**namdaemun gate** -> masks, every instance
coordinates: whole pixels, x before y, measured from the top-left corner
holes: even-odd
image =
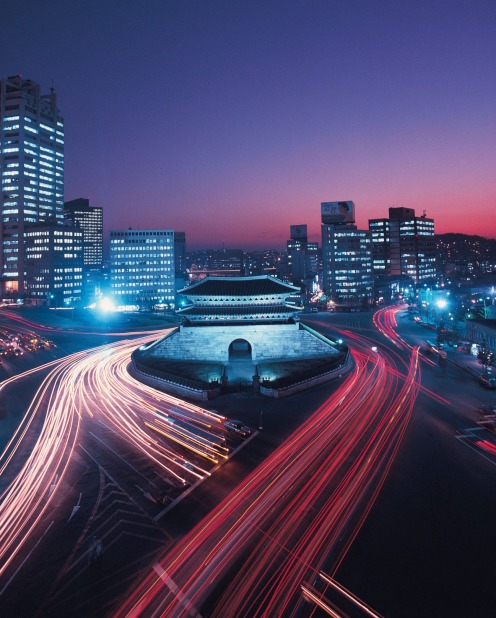
[[[247,277],[219,277],[209,276],[180,291],[183,296],[182,307],[178,312],[182,319],[181,325],[147,348],[145,355],[149,358],[211,363],[223,363],[225,378],[233,380],[237,379],[252,380],[257,374],[257,368],[260,363],[293,361],[302,359],[338,357],[341,353],[334,347],[332,342],[299,322],[298,316],[302,308],[288,301],[288,297],[299,293],[299,288],[267,275]]]

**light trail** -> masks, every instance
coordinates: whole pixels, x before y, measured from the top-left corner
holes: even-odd
[[[349,346],[355,361],[355,369],[321,407],[205,519],[167,553],[117,611],[115,616],[181,616],[208,603],[212,593],[217,596],[211,616],[241,615],[260,616],[295,616],[302,607],[301,586],[316,579],[324,563],[334,575],[373,505],[400,446],[418,392],[420,370],[418,348],[412,350],[407,364],[404,356],[384,349],[373,353],[370,339],[349,333]],[[16,560],[21,560],[65,477],[74,449],[95,421],[104,424],[160,469],[184,484],[187,476],[202,478],[210,472],[196,464],[186,471],[184,457],[157,434],[157,416],[171,416],[198,427],[202,423],[218,427],[225,418],[141,384],[126,373],[131,350],[156,338],[157,333],[107,345],[53,363],[29,411],[29,418],[45,414],[43,428],[30,456],[0,497],[0,575]],[[5,457],[6,471],[30,431],[20,431]],[[231,575],[223,591],[216,590],[217,581],[225,581],[226,574]],[[219,445],[214,439],[209,449],[219,452]],[[181,438],[185,447],[190,429]]]
[[[116,612],[116,616],[182,616],[187,614],[181,598],[199,613],[214,592],[216,601],[210,615],[221,618],[227,615],[272,616],[295,616],[303,602],[300,592],[302,583],[314,580],[325,561],[337,569],[376,499],[401,443],[419,388],[418,348],[413,350],[406,375],[398,369],[397,362],[387,352],[373,353],[368,338],[354,335],[349,344],[357,367],[340,388],[276,451],[203,521],[160,560],[160,569],[174,582],[180,594],[172,594],[155,570],[145,576],[132,595]],[[216,582],[223,581],[228,573],[229,578],[223,591],[215,590]]]
[[[0,479],[3,489],[0,494],[0,577],[26,554],[35,540],[40,524],[50,508],[56,503],[76,446],[91,435],[90,427],[96,422],[112,429],[120,438],[168,476],[185,486],[189,478],[202,479],[210,474],[209,470],[196,464],[189,465],[183,451],[175,451],[170,440],[153,436],[149,429],[156,421],[158,412],[171,417],[180,416],[182,426],[177,428],[176,436],[183,434],[182,446],[216,463],[227,456],[227,449],[223,449],[214,433],[210,443],[205,432],[193,442],[194,431],[199,432],[198,425],[221,426],[224,417],[146,386],[131,377],[127,371],[132,350],[158,337],[154,332],[138,339],[120,341],[68,356],[11,378],[1,384],[0,389],[5,389],[38,372],[47,372],[18,428],[0,455]]]

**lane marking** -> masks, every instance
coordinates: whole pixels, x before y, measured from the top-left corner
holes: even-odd
[[[100,442],[110,451],[117,457],[120,459],[140,476],[148,483],[152,485],[157,489],[159,488],[154,482],[150,480],[129,462],[123,457],[113,449],[104,441],[95,434],[93,432],[89,432],[94,438]]]
[[[0,596],[2,595],[18,573],[30,557],[44,537],[48,532],[54,523],[52,520],[48,527],[39,539],[35,545],[18,567],[11,577],[0,591]]]
[[[164,582],[172,593],[185,608],[190,616],[198,618],[202,618],[192,603],[188,599],[186,595],[180,590],[178,586],[167,573],[162,567],[159,563],[153,564],[153,568],[162,581]]]
[[[189,495],[197,487],[214,473],[219,468],[224,465],[239,451],[249,442],[261,432],[255,430],[247,439],[240,444],[237,448],[230,452],[227,460],[219,462],[210,472],[210,474],[198,480],[186,489],[174,500],[155,516],[153,519],[157,522],[168,512]]]

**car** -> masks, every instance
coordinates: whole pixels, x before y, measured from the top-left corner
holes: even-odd
[[[487,415],[489,416],[496,415],[496,405],[484,404],[483,404],[479,406],[478,410],[481,415]]]
[[[479,377],[479,383],[483,386],[490,389],[496,389],[496,377],[483,374],[482,373]]]
[[[224,423],[224,427],[229,431],[233,432],[241,436],[245,437],[249,436],[251,432],[250,428],[246,426],[238,420],[229,420]]]
[[[435,343],[429,340],[425,340],[425,351],[428,352],[438,353],[438,348]]]

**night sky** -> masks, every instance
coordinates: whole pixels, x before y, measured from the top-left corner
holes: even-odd
[[[320,241],[320,201],[354,200],[359,228],[368,228],[368,219],[387,216],[389,206],[406,206],[435,219],[437,233],[464,232],[496,238],[496,2],[492,0],[307,0],[203,0],[46,0],[2,2],[0,42],[0,77],[19,74],[40,83],[45,94],[53,82],[66,126],[65,200],[88,196],[92,205],[104,207],[105,229],[164,228],[186,232],[188,250],[203,247],[284,248],[291,224],[308,224],[310,239]]]

